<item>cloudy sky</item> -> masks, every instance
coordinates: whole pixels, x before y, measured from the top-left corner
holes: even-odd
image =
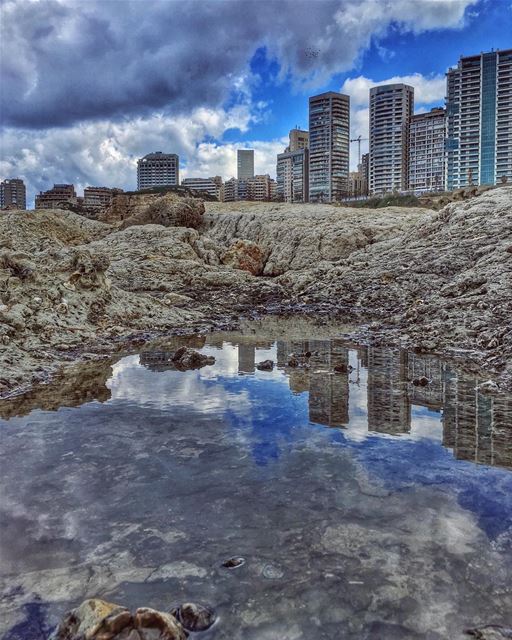
[[[227,179],[236,173],[235,148],[254,147],[257,172],[275,174],[275,155],[284,148],[289,129],[296,125],[307,129],[307,97],[326,90],[340,90],[351,95],[353,138],[368,132],[368,88],[374,84],[403,80],[415,86],[417,111],[443,104],[445,89],[444,72],[463,55],[512,46],[512,0],[0,0],[1,128],[0,178],[24,177],[31,201],[35,192],[51,187],[54,182],[71,182],[81,191],[86,184],[135,188],[137,158],[156,149],[180,154],[181,177],[220,175]],[[357,162],[357,145],[352,146],[353,164]]]

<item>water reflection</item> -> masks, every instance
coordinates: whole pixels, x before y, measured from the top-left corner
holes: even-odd
[[[255,375],[257,362],[269,357],[275,360],[279,377],[286,379],[292,394],[308,393],[308,416],[312,423],[358,431],[360,436],[362,431],[393,435],[411,434],[412,411],[424,408],[430,414],[439,416],[439,423],[442,427],[442,445],[453,450],[455,458],[482,464],[512,468],[512,395],[487,396],[478,392],[479,378],[458,373],[453,367],[432,356],[412,353],[396,349],[354,345],[340,339],[286,340],[273,341],[253,336],[230,333],[169,338],[141,352],[137,361],[147,370],[157,372],[175,369],[169,357],[182,344],[217,355],[214,376]],[[26,415],[35,409],[55,410],[62,406],[76,407],[93,400],[105,402],[111,399],[112,391],[108,382],[122,364],[106,360],[83,364],[67,371],[65,377],[48,386],[39,388],[18,398],[0,402],[0,419]],[[291,354],[312,354],[296,367],[288,366]],[[427,386],[414,386],[411,381],[422,377],[430,379]],[[211,374],[210,368],[200,371],[203,378]]]
[[[133,607],[147,605],[168,610],[174,602],[195,600],[216,606],[220,622],[200,636],[206,640],[336,640],[343,638],[463,640],[463,628],[485,623],[511,624],[512,474],[505,467],[511,467],[512,408],[509,396],[486,397],[476,392],[477,380],[434,358],[396,350],[355,345],[316,327],[307,340],[289,327],[159,340],[138,354],[75,368],[54,384],[0,405],[0,495],[0,631],[9,640],[39,640],[66,609],[95,594]],[[170,354],[184,343],[216,358],[215,365],[192,371],[177,372],[168,362]],[[240,554],[247,562],[236,573],[223,570],[222,561]],[[255,364],[270,357],[277,364],[272,372],[258,371]],[[411,381],[425,375],[431,382],[426,387],[414,386]],[[289,366],[291,354],[300,354],[297,366]]]

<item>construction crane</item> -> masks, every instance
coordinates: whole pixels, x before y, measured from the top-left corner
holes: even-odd
[[[357,138],[351,139],[350,138],[350,143],[357,142],[358,142],[358,164],[362,163],[361,162],[361,141],[367,141],[368,139],[363,138],[360,134]]]

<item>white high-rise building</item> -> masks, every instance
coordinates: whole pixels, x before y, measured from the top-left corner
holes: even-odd
[[[177,186],[179,183],[179,157],[175,154],[167,154],[160,151],[149,154],[138,160],[137,165],[137,188],[140,189],[163,186]]]
[[[471,184],[476,185],[496,184],[506,177],[512,180],[512,48],[501,51],[493,51],[466,57],[461,57],[456,68],[450,69],[447,74],[447,91],[446,98],[447,120],[446,161],[447,165],[446,174],[447,188],[451,190],[464,187]]]
[[[409,160],[408,143],[409,123],[414,109],[414,87],[403,84],[390,84],[370,88],[369,179],[369,190],[371,194],[378,194],[396,191],[406,191],[408,187],[408,164]]]

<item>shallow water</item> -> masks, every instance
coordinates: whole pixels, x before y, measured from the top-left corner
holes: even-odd
[[[281,640],[364,638],[377,639],[462,639],[465,627],[491,623],[512,625],[512,397],[486,397],[475,391],[478,381],[433,358],[390,349],[361,347],[325,337],[327,330],[311,329],[308,339],[259,326],[241,334],[214,334],[187,341],[217,359],[215,365],[184,373],[169,369],[163,360],[183,341],[172,339],[113,363],[90,363],[56,385],[0,405],[1,527],[0,628],[6,640],[44,639],[61,614],[87,597],[97,596],[132,607],[147,606],[168,610],[175,603],[193,600],[215,607],[217,624],[195,638]],[[310,369],[286,367],[290,353],[311,351]],[[254,364],[270,357],[278,364],[272,372],[257,371]],[[246,563],[232,571],[221,566],[224,560],[241,555]],[[433,382],[425,387],[415,387],[410,381],[425,374]],[[351,373],[333,373],[336,365],[351,365]]]

